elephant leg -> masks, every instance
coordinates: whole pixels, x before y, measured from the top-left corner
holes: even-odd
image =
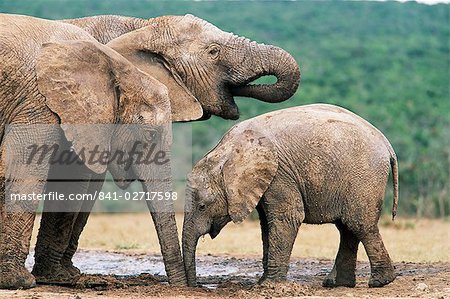
[[[44,192],[49,169],[50,152],[34,158],[26,148],[30,145],[53,144],[58,136],[58,131],[51,127],[46,127],[19,125],[19,127],[11,127],[3,142],[2,146],[8,154],[0,159],[2,163],[0,177],[1,181],[0,204],[0,288],[9,289],[30,288],[36,285],[35,277],[25,268],[25,262],[29,251],[30,243],[35,217],[35,212],[39,202],[38,196],[42,196]],[[32,200],[12,200],[17,195],[29,198],[33,196]]]
[[[338,252],[336,258],[335,263],[331,272],[325,279],[322,285],[325,287],[339,287],[337,286],[354,287],[356,284],[356,279],[355,275],[356,265],[358,246],[360,241],[347,227],[340,222],[336,223],[336,225],[340,233],[340,243]]]
[[[41,283],[62,284],[71,284],[77,281],[79,273],[74,275],[63,267],[61,263],[64,253],[68,245],[73,224],[78,214],[69,212],[44,212],[42,215],[41,223],[38,235],[38,239],[35,250],[35,262],[32,273],[36,278],[37,282]]]
[[[266,215],[263,208],[259,203],[256,208],[259,215],[261,230],[262,234],[263,252],[263,261],[262,259],[264,273],[262,277],[261,276],[260,281],[264,281],[265,279],[265,275],[267,272],[268,252],[269,241],[268,240],[268,224]]]
[[[84,201],[76,201],[57,202],[47,201],[44,204],[44,211],[42,217],[35,250],[35,264],[32,271],[38,283],[65,284],[73,284],[79,277],[80,271],[72,268],[67,268],[62,265],[63,256],[69,246],[74,226],[82,208]],[[86,167],[76,164],[72,165],[56,165],[50,172],[50,176],[54,178],[61,177],[67,181],[60,181],[50,182],[47,187],[47,192],[55,192],[64,194],[68,199],[70,194],[86,194],[91,177],[91,173]]]
[[[291,252],[300,226],[304,219],[304,211],[302,199],[300,192],[287,181],[276,177],[272,182],[269,188],[264,195],[261,205],[266,217],[267,229],[267,265],[263,276],[259,283],[262,283],[267,280],[278,281],[286,280]]]
[[[168,277],[169,283],[172,284],[185,286],[187,283],[179,242],[173,203],[169,201],[147,201],[148,206],[157,232],[166,272]]]
[[[62,256],[61,261],[61,266],[72,275],[76,276],[81,274],[81,272],[73,263],[72,259],[78,247],[78,242],[81,234],[87,222],[90,212],[81,212],[78,213],[74,224],[72,229],[72,233],[67,247]],[[92,209],[94,203],[93,201],[90,205]],[[85,205],[83,205],[84,210]]]
[[[377,226],[376,225],[363,236],[361,240],[364,246],[370,262],[371,270],[371,276],[369,282],[369,287],[381,287],[393,281],[396,277],[394,269],[391,260],[383,242]]]
[[[284,220],[278,219],[269,222],[268,231],[268,244],[267,265],[267,269],[264,274],[263,279],[259,282],[264,282],[265,280],[280,281],[286,280],[289,264],[290,257],[297,233],[301,223],[296,224],[297,220],[287,219]]]
[[[0,289],[25,289],[33,287],[37,284],[35,278],[25,267],[25,262],[29,251],[30,243],[35,217],[35,211],[39,203],[38,201],[29,201],[25,203],[19,202],[8,206],[8,198],[5,198],[5,179],[1,177],[1,187],[0,220],[1,224],[0,229]],[[44,189],[44,184],[42,182],[31,188],[34,191],[20,191],[29,194],[33,192],[37,194],[42,194]],[[22,187],[9,186],[10,191],[7,191],[6,194],[13,194]],[[14,185],[16,183],[8,183]]]
[[[90,213],[95,203],[95,200],[83,202],[81,210],[76,217],[68,247],[67,248],[62,258],[61,263],[62,266],[73,275],[77,275],[81,273],[79,269],[73,265],[72,259],[78,247],[78,242],[81,234],[84,228],[87,223]],[[87,193],[93,195],[97,192],[101,190],[104,180],[106,174],[93,174],[89,183]]]
[[[17,289],[21,288],[25,289],[34,287],[36,283],[34,276],[25,268],[25,261],[29,251],[29,245],[35,217],[35,212],[9,212],[5,206],[4,189],[4,178],[1,178],[1,186],[0,223],[1,221],[0,230],[0,289]],[[35,210],[37,206],[37,201],[34,207],[28,207],[32,210]]]

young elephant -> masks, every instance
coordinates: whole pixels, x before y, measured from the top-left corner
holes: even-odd
[[[322,104],[315,104],[276,111],[259,116],[234,126],[211,151],[196,164],[188,179],[188,193],[192,199],[187,201],[183,232],[183,255],[189,285],[196,285],[195,252],[198,238],[208,232],[213,239],[229,221],[240,222],[256,207],[259,214],[262,232],[264,273],[260,281],[286,279],[291,251],[301,223],[315,224],[334,223],[340,232],[340,244],[334,267],[322,284],[327,287],[345,286],[354,287],[358,243],[362,242],[369,258],[371,267],[370,287],[381,287],[395,280],[394,269],[377,227],[390,168],[393,175],[394,194],[392,216],[396,214],[398,199],[398,170],[395,152],[383,134],[362,118],[340,107]]]

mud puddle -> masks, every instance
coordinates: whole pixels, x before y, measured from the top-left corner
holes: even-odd
[[[94,274],[124,276],[135,276],[144,273],[151,273],[156,276],[164,276],[166,275],[162,257],[160,256],[141,254],[134,254],[130,255],[125,253],[117,252],[91,251],[81,251],[75,254],[73,261],[75,265],[84,273],[89,274]],[[198,259],[197,274],[199,277],[218,276],[256,276],[262,271],[262,267],[253,260],[243,259],[239,259],[234,257],[226,258],[220,258],[213,256],[203,256]],[[26,266],[30,271],[34,263],[34,251],[28,255],[26,262]]]

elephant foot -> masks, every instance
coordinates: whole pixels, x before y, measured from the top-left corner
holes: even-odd
[[[351,288],[355,287],[356,283],[356,281],[355,279],[351,280],[352,279],[347,280],[337,279],[334,277],[330,277],[328,276],[323,280],[322,285],[322,286],[328,288],[343,287],[347,287]]]
[[[35,265],[32,272],[36,279],[36,282],[40,284],[48,284],[69,285],[75,285],[80,277],[79,273],[74,274],[75,272],[73,269],[69,270],[59,264],[58,265],[46,266]]]
[[[322,285],[324,287],[330,288],[341,287],[347,287],[351,288],[355,287],[356,283],[356,279],[354,273],[353,274],[337,276],[336,271],[332,271],[332,272],[328,274],[326,278],[323,280]]]
[[[25,267],[21,266],[18,271],[11,271],[11,269],[5,270],[7,271],[0,270],[0,289],[27,289],[32,288],[36,286],[36,281],[34,276],[28,272]]]
[[[61,264],[64,269],[72,275],[75,276],[79,276],[81,275],[81,271],[75,266],[73,264],[71,260],[67,261],[63,261],[65,260],[61,261]]]
[[[395,280],[396,276],[392,267],[390,269],[386,270],[383,272],[378,272],[372,273],[368,283],[369,287],[382,287],[390,283]]]
[[[170,279],[169,281],[170,285],[175,286],[184,287],[188,286],[188,284],[185,278],[183,279]]]
[[[286,282],[286,276],[270,276],[264,275],[258,280],[258,284],[262,286],[270,286],[274,283]]]

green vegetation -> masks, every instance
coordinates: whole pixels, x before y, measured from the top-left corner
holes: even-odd
[[[296,105],[321,102],[337,104],[353,111],[368,120],[382,131],[392,143],[399,157],[400,173],[400,215],[413,214],[428,216],[445,216],[450,214],[450,192],[449,188],[450,150],[449,43],[449,6],[444,4],[429,6],[414,3],[342,2],[158,2],[132,0],[122,1],[57,1],[28,0],[0,2],[0,11],[25,14],[54,19],[78,17],[99,14],[118,14],[146,18],[162,15],[191,13],[207,20],[221,28],[260,42],[277,45],[291,52],[300,64],[302,72],[301,88],[291,100],[278,104],[267,104],[249,99],[238,99],[242,115],[241,120],[269,111]],[[198,160],[235,122],[213,118],[209,121],[193,123],[193,149],[194,161]],[[387,191],[386,211],[390,210],[392,194]]]

